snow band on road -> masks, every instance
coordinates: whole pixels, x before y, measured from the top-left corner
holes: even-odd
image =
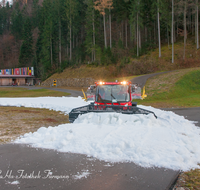
[[[154,112],[158,116],[157,120],[152,114],[146,115],[128,115],[117,113],[89,113],[81,116],[72,124],[63,124],[56,127],[42,127],[33,133],[28,133],[16,140],[15,143],[23,143],[30,144],[35,147],[54,149],[63,152],[70,152],[84,154],[95,157],[99,159],[114,162],[133,162],[144,167],[163,167],[178,170],[186,171],[192,168],[199,168],[198,163],[200,163],[200,129],[194,125],[194,122],[189,121],[182,117],[168,111],[164,111],[150,107],[142,106],[138,106]],[[21,106],[29,107],[46,108],[68,113],[73,108],[88,104],[80,98],[62,97],[63,98],[44,97],[42,98],[0,98],[0,105]]]

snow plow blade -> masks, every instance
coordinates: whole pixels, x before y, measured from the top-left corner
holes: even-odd
[[[157,117],[154,112],[140,108],[137,107],[136,104],[134,106],[130,106],[112,105],[94,105],[94,103],[89,104],[89,105],[76,108],[72,109],[70,113],[69,114],[69,119],[70,123],[73,123],[78,117],[80,115],[92,112],[99,113],[108,113],[113,112],[125,114],[143,114],[147,115],[148,114],[153,114],[157,119]]]

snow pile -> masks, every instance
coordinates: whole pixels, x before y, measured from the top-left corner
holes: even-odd
[[[145,115],[129,115],[117,113],[91,113],[82,115],[72,124],[64,124],[56,127],[40,128],[37,132],[25,134],[25,135],[16,141],[16,143],[28,143],[35,147],[55,149],[62,152],[69,152],[85,154],[104,160],[114,162],[125,162],[130,161],[135,163],[144,167],[151,167],[155,166],[168,168],[176,170],[180,169],[185,171],[190,169],[200,167],[196,164],[200,163],[200,129],[193,124],[193,122],[187,120],[183,117],[177,115],[172,112],[163,111],[151,107],[139,106],[141,107],[155,112],[159,119],[156,119],[153,114]]]
[[[164,111],[150,107],[142,106],[138,106],[154,112],[158,116],[157,120],[152,114],[146,115],[128,115],[116,113],[91,113],[82,115],[72,124],[65,124],[54,127],[42,127],[33,133],[28,133],[15,141],[17,143],[23,143],[30,144],[35,147],[55,149],[59,151],[86,154],[104,160],[114,162],[125,162],[130,161],[145,167],[151,167],[155,166],[168,168],[176,170],[180,169],[185,171],[194,168],[199,168],[198,163],[200,163],[200,129],[194,125],[194,122],[189,121],[182,117],[168,111]],[[55,97],[43,97],[39,98],[0,98],[0,105],[11,106],[19,106],[39,108],[47,108],[68,113],[72,108],[87,105],[80,97],[76,98],[70,97],[63,97],[59,98]]]
[[[87,170],[84,170],[80,173],[79,171],[76,176],[75,174],[73,177],[75,180],[83,178],[87,178],[91,173]]]
[[[35,98],[0,98],[0,105],[3,106],[12,106],[23,107],[42,108],[46,108],[51,110],[60,111],[68,113],[75,107],[83,106],[88,104],[87,102],[83,101],[84,100],[80,97],[77,98],[73,97],[39,97]]]

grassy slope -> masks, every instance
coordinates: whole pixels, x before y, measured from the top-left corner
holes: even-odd
[[[92,78],[98,80],[107,80],[111,81],[116,80],[125,80],[123,79],[129,80],[133,78],[134,77],[133,75],[129,76],[127,76],[113,77],[112,72],[112,68],[116,66],[110,65],[112,66],[97,66],[99,67],[88,65],[82,65],[82,66],[75,68],[69,68],[65,69],[62,73],[56,73],[49,78],[55,79],[56,77],[57,79],[62,78]]]
[[[149,105],[156,107],[200,107],[200,68],[192,68],[190,69],[186,69],[174,71],[169,73],[157,76],[148,80],[146,86],[146,91],[147,97],[145,100],[137,102],[140,104]]]

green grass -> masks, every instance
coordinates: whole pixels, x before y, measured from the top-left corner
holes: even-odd
[[[191,71],[184,75],[167,90],[163,91],[158,89],[160,88],[161,89],[167,86],[167,84],[157,84],[158,88],[156,89],[151,89],[151,93],[152,95],[147,97],[146,99],[142,101],[138,101],[138,103],[152,105],[164,106],[169,105],[167,106],[186,107],[200,107],[200,71],[199,69],[197,70]],[[164,79],[167,80],[167,79],[168,78]]]
[[[44,89],[29,90],[24,88],[11,88],[1,87],[0,90],[0,97],[38,97],[49,96],[53,96],[58,97],[71,95],[68,93],[62,92],[50,90]]]

